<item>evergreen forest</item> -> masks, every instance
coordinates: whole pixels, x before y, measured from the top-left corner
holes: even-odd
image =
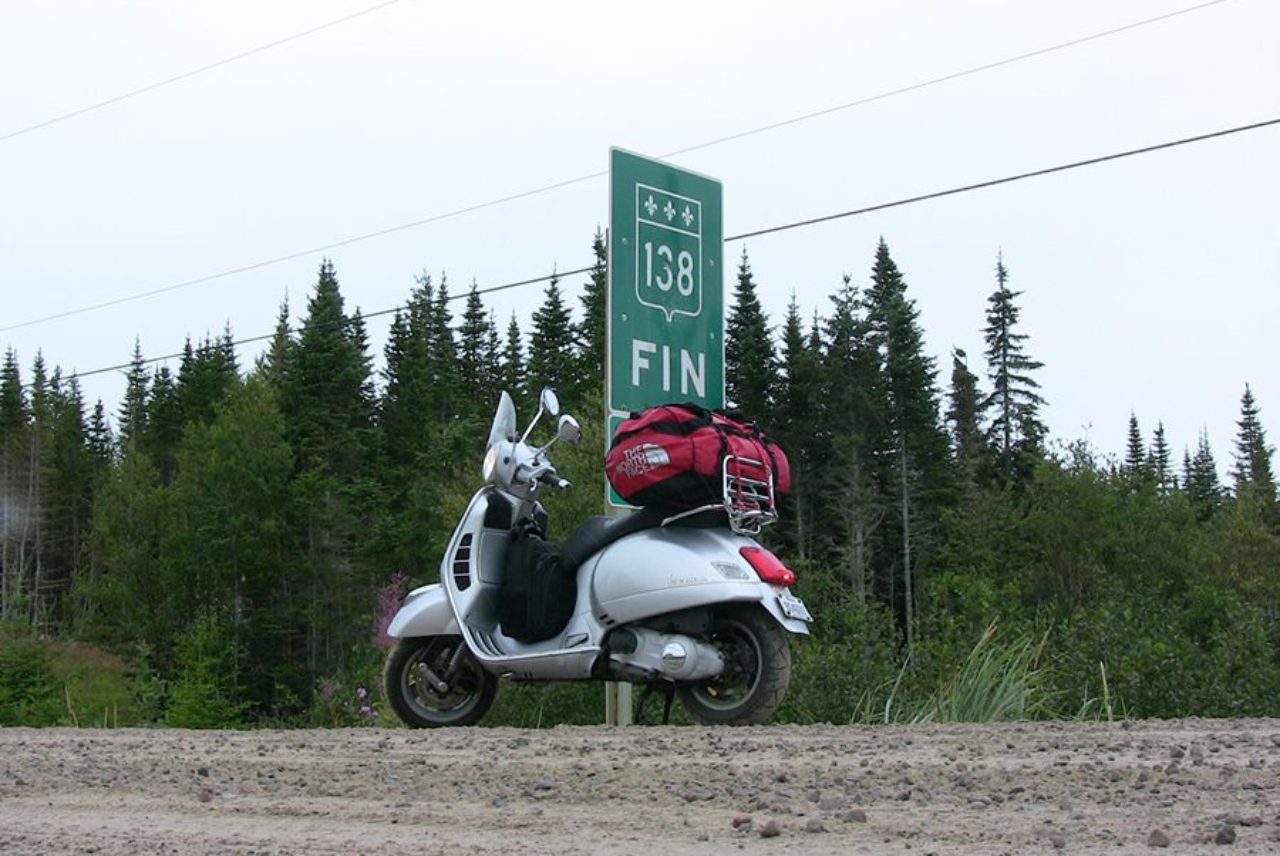
[[[252,365],[242,361],[231,330],[188,344],[174,370],[135,348],[121,403],[85,402],[77,379],[36,355],[5,354],[0,372],[0,725],[233,727],[392,724],[378,689],[387,622],[407,589],[437,580],[440,552],[474,489],[497,394],[510,390],[525,422],[546,385],[585,426],[582,445],[558,450],[557,465],[575,489],[548,499],[553,535],[561,538],[602,506],[605,246],[595,234],[595,267],[570,297],[553,277],[531,319],[495,317],[476,289],[453,295],[446,280],[423,275],[392,322],[378,371],[362,314],[346,304],[334,264],[325,260],[301,313],[282,305],[273,339]],[[794,639],[794,669],[782,722],[879,722],[961,719],[1280,716],[1280,516],[1272,454],[1251,388],[1242,388],[1234,448],[1172,449],[1159,422],[1143,426],[1131,415],[1124,459],[1102,457],[1083,442],[1050,437],[1040,413],[1054,391],[1040,387],[1034,343],[1021,328],[1016,280],[998,257],[986,306],[973,306],[975,361],[959,346],[941,363],[923,349],[923,319],[889,247],[881,240],[865,277],[844,277],[826,298],[816,288],[775,320],[764,313],[747,253],[738,263],[726,327],[727,399],[779,440],[791,459],[795,486],[763,540],[799,575],[796,590],[816,617],[811,639]],[[604,721],[600,686],[504,686],[486,724],[533,726]]]

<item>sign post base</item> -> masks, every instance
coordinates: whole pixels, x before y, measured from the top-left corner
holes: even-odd
[[[632,684],[624,682],[609,682],[605,684],[606,720],[605,725],[625,726],[633,724]]]

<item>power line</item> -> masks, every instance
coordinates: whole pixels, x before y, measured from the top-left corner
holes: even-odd
[[[401,0],[386,0],[381,3],[237,54],[153,83],[29,126],[0,135],[0,142],[94,111],[246,58],[352,20],[401,2]]]
[[[1264,121],[1102,156],[976,183],[875,205],[747,232],[725,238],[726,242],[740,240],[826,222],[1000,185],[1171,148],[1280,124],[1280,118]]]
[[[723,238],[728,243],[917,203],[1127,158],[1273,126],[1280,125],[1280,117],[1110,154],[901,199],[741,233]],[[482,295],[595,271],[594,265],[568,271],[510,282],[475,290]],[[70,379],[123,370],[133,366],[131,362],[71,374]],[[275,332],[229,342],[232,347],[266,340],[276,336]],[[361,315],[362,318],[373,318],[405,310],[405,304]],[[141,364],[146,365],[184,356],[181,352],[142,360]],[[448,297],[449,302],[465,297],[463,292]]]
[[[0,327],[0,332],[7,332],[135,301],[233,276],[453,218],[606,176],[608,171],[598,171],[393,226],[304,250],[282,255],[200,277]],[[970,68],[813,112],[758,127],[663,154],[661,158],[670,158],[839,112],[994,69],[1208,8],[1230,0],[1210,0],[1199,4],[1050,46]]]

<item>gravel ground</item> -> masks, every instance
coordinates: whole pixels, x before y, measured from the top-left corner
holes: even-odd
[[[861,854],[1151,853],[1157,852],[1280,854],[1280,720],[1187,721],[1104,724],[1065,723],[910,727],[606,728],[505,729],[200,732],[173,730],[0,729],[0,852],[28,854],[264,853],[583,854]]]

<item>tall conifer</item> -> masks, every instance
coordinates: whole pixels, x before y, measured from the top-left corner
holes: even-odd
[[[552,278],[545,291],[543,305],[533,314],[528,363],[528,380],[534,392],[543,387],[554,387],[566,401],[576,400],[578,383],[574,362],[574,330],[569,310],[564,303],[557,278]]]
[[[892,497],[897,510],[888,529],[896,533],[897,565],[902,575],[902,615],[908,648],[914,640],[916,565],[926,544],[936,537],[940,510],[949,497],[952,487],[946,436],[939,425],[935,361],[924,353],[918,310],[906,294],[906,284],[883,239],[879,243],[867,297],[868,316],[880,357],[885,390],[884,401],[888,443],[884,448],[882,484],[886,493]]]
[[[168,366],[160,366],[155,370],[151,383],[151,393],[148,400],[146,426],[140,441],[140,448],[150,457],[164,485],[171,484],[176,476],[177,455],[185,423],[182,396]]]
[[[777,365],[768,318],[761,305],[745,247],[739,264],[732,305],[727,318],[725,341],[725,368],[726,396],[729,402],[750,419],[768,422],[771,414],[771,389],[777,377]]]
[[[1277,491],[1271,461],[1275,448],[1268,446],[1264,429],[1261,423],[1259,410],[1250,387],[1247,383],[1241,401],[1241,416],[1237,423],[1238,431],[1235,443],[1233,476],[1237,497],[1246,497],[1258,504],[1265,518],[1270,522],[1275,522],[1280,517],[1277,513]]]
[[[1173,473],[1171,459],[1171,454],[1167,441],[1162,421],[1159,421],[1153,435],[1149,451],[1147,466],[1159,492],[1163,495],[1167,495],[1177,488],[1176,478]]]
[[[278,391],[283,390],[286,380],[292,347],[294,343],[290,326],[290,308],[287,296],[281,303],[278,311],[274,333],[267,348],[258,359],[256,365],[257,372],[269,382]]]
[[[598,227],[592,242],[593,264],[581,298],[582,320],[578,327],[577,341],[579,349],[580,375],[585,391],[592,389],[603,392],[605,366],[607,283],[608,279],[607,262],[607,251],[603,233]]]
[[[502,355],[502,386],[518,404],[525,396],[526,392],[527,374],[521,330],[514,312],[507,327],[505,343]]]
[[[0,554],[0,620],[22,619],[29,564],[26,553],[30,515],[27,501],[30,467],[30,452],[29,448],[32,418],[27,390],[23,386],[16,353],[8,349],[0,374],[0,501]]]
[[[803,327],[796,298],[793,291],[783,328],[782,345],[782,380],[774,403],[775,415],[770,426],[790,456],[793,486],[791,499],[784,507],[782,519],[789,531],[791,545],[802,559],[814,553],[816,536],[814,514],[817,497],[814,478],[818,467],[814,456],[819,428],[818,412],[822,396],[820,369],[820,353],[813,349]]]
[[[1044,365],[1028,357],[1023,344],[1028,336],[1016,331],[1021,311],[1015,301],[1022,293],[1008,289],[1008,271],[1000,254],[996,267],[997,289],[989,298],[984,335],[986,343],[985,354],[992,391],[983,404],[992,416],[987,435],[996,452],[1000,478],[1005,484],[1020,483],[1029,478],[1031,461],[1041,453],[1040,445],[1047,431],[1039,418],[1039,408],[1044,402],[1032,373]]]
[[[954,460],[958,484],[966,496],[973,497],[978,489],[979,473],[984,463],[984,446],[981,422],[982,410],[982,400],[977,377],[968,367],[967,354],[962,349],[954,348],[952,352],[952,367],[948,409],[946,413],[946,420],[950,427],[952,455]]]
[[[491,346],[489,317],[474,282],[467,298],[458,337],[458,385],[460,392],[460,408],[473,415],[486,415],[492,403],[488,400],[489,382],[488,350]]]
[[[321,265],[315,290],[308,303],[308,313],[302,324],[295,352],[294,368],[285,392],[286,412],[290,417],[290,439],[299,463],[304,468],[324,468],[343,481],[362,473],[368,452],[373,405],[369,358],[364,349],[363,325],[356,316],[346,315],[337,277],[331,262],[326,259]]]
[[[135,344],[130,366],[127,376],[124,397],[118,416],[118,430],[117,435],[121,452],[125,452],[144,435],[146,423],[146,407],[149,391],[149,380],[139,340],[135,338]]]
[[[1218,478],[1216,463],[1210,447],[1207,433],[1201,430],[1195,455],[1186,460],[1186,468],[1183,479],[1188,498],[1197,512],[1197,517],[1202,521],[1207,520],[1215,514],[1222,502],[1222,490]]]
[[[827,498],[817,528],[830,534],[836,568],[851,586],[856,603],[868,603],[881,591],[887,601],[890,582],[885,573],[876,573],[882,562],[877,550],[877,534],[889,508],[876,480],[878,450],[885,448],[884,387],[879,368],[879,355],[872,340],[870,324],[861,312],[861,297],[847,274],[840,289],[832,297],[833,311],[825,323],[821,369],[823,396],[814,456],[824,462],[822,491]]]
[[[1143,442],[1138,421],[1136,415],[1131,412],[1128,423],[1128,431],[1125,458],[1122,467],[1122,473],[1133,482],[1145,482],[1148,476],[1147,461],[1148,457]]]

